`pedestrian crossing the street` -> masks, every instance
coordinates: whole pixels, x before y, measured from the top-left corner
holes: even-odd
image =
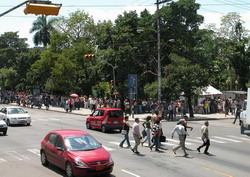
[[[24,151],[20,152],[18,150],[16,151],[1,151],[0,154],[0,164],[2,163],[6,163],[14,160],[18,161],[31,160],[35,158],[39,158],[40,156],[40,149],[33,148],[29,148]],[[222,136],[211,136],[211,141],[214,144],[219,143],[217,144],[237,143],[241,143],[250,142],[250,138],[247,137],[249,136],[242,136],[244,135],[238,136],[230,135],[229,135]],[[120,141],[111,141],[102,145],[106,150],[111,152],[116,151],[121,149],[119,146]],[[196,147],[202,143],[201,137],[191,137],[193,138],[188,137],[186,140],[186,145],[189,147]],[[176,139],[170,139],[166,138],[167,142],[162,142],[162,146],[163,145],[167,147],[172,147],[179,143],[180,142]],[[135,140],[131,140],[130,142],[132,146],[135,144]],[[148,144],[144,142],[144,146],[148,146]]]

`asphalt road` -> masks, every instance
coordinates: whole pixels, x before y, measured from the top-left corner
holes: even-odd
[[[172,154],[172,146],[178,143],[178,136],[175,134],[174,140],[170,139],[170,135],[172,130],[177,122],[163,122],[163,134],[167,136],[168,142],[163,144],[163,149],[159,152],[150,151],[149,147],[139,147],[140,155],[134,154],[130,149],[120,148],[118,145],[123,136],[117,132],[105,133],[95,130],[87,130],[91,134],[102,143],[105,148],[110,151],[115,162],[114,170],[109,177],[178,177],[182,176],[189,177],[244,177],[249,176],[250,161],[249,160],[250,148],[250,132],[241,136],[239,126],[232,124],[232,120],[220,120],[210,121],[209,132],[210,130],[211,145],[209,150],[210,154],[209,156],[202,153],[198,153],[196,149],[201,143],[200,134],[200,128],[204,121],[195,121],[189,122],[190,126],[194,127],[193,131],[189,132],[190,136],[188,137],[186,145],[190,150],[188,150],[189,156],[185,158],[181,149],[177,150],[177,155]],[[61,113],[43,110],[33,109],[26,109],[32,117],[32,121],[31,126],[10,126],[8,132],[8,136],[4,136],[0,135],[0,177],[61,177],[66,175],[63,171],[52,165],[47,168],[41,165],[39,156],[40,142],[50,130],[71,128],[76,129],[86,130],[85,121],[85,117],[68,113]],[[130,135],[131,144],[134,145],[133,137]],[[4,106],[0,104],[0,108]]]

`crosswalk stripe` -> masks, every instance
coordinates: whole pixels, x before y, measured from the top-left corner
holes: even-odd
[[[243,141],[234,140],[229,138],[225,138],[216,136],[213,136],[214,138],[219,139],[225,140],[233,142],[241,142]]]
[[[212,142],[214,142],[222,144],[227,143],[225,142],[212,139],[208,139]],[[201,139],[201,137],[196,137],[197,139]]]
[[[239,137],[231,135],[226,135],[229,137],[242,140],[250,141],[250,139],[248,138],[243,137]]]
[[[59,121],[60,121],[60,119],[54,118],[50,118],[50,120]]]
[[[33,153],[39,156],[40,156],[40,150],[38,149],[27,149],[28,151]]]
[[[118,145],[121,143],[118,142],[108,142],[112,144]]]
[[[174,144],[166,142],[162,142],[162,144],[170,146],[175,146],[177,144]]]
[[[177,140],[169,139],[165,139],[168,141],[178,143],[180,142]],[[193,145],[193,143],[191,143],[185,142],[186,145]]]
[[[108,150],[106,151],[110,151],[117,150],[103,145],[102,145],[104,149]]]
[[[21,161],[22,160],[27,159],[31,159],[23,155],[18,153],[15,151],[6,151],[5,153]]]
[[[200,143],[198,144],[202,143],[202,140],[189,139],[186,139],[186,141],[191,141],[196,143]]]
[[[0,158],[0,163],[4,162],[8,162],[4,159]]]

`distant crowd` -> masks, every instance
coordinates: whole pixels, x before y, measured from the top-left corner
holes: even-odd
[[[133,100],[126,98],[119,98],[105,99],[100,97],[86,96],[87,95],[82,96],[74,95],[74,97],[69,96],[65,96],[54,95],[46,93],[42,93],[38,95],[34,96],[30,93],[24,92],[15,92],[6,90],[0,93],[0,101],[3,103],[11,103],[16,102],[18,105],[26,107],[38,107],[43,105],[63,108],[67,111],[71,111],[77,109],[89,109],[93,111],[97,108],[104,107],[108,107],[119,108],[123,110],[126,115],[147,113],[151,113],[153,114],[157,112],[161,115],[163,119],[170,120],[179,115],[181,116],[185,115],[188,111],[187,104],[185,100],[181,100],[169,101],[163,100],[160,105],[159,102],[151,99],[147,100],[143,99]],[[236,111],[237,107],[240,108],[242,104],[242,100],[230,99],[219,99],[204,98],[197,106],[193,106],[194,113],[206,114],[217,113],[223,113],[226,115],[230,114],[234,115]]]

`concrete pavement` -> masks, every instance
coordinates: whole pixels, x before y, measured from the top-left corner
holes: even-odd
[[[230,119],[234,119],[235,117],[235,115],[227,115],[225,118],[225,114],[215,113],[213,114],[194,114],[194,117],[189,119],[191,121],[207,120]],[[91,114],[91,110],[82,108],[79,110],[73,110],[72,112],[68,112],[67,114],[74,114],[78,115],[87,116]],[[143,113],[145,114],[140,114],[130,115],[129,118],[130,121],[134,121],[135,118],[139,118],[141,121],[145,120],[148,115],[152,116],[152,114],[150,113]],[[50,106],[48,111],[52,111],[57,112],[66,113],[65,109],[60,107],[56,107]],[[174,119],[173,121],[178,121],[181,117],[182,116],[178,115]],[[16,103],[12,103],[8,104],[11,105],[16,106]],[[46,109],[45,105],[44,107],[43,105],[41,109],[47,110]],[[35,107],[34,107],[33,109],[39,109]],[[32,109],[29,107],[25,107],[30,109]],[[188,113],[187,115],[189,116]],[[165,121],[164,119],[163,121]]]

